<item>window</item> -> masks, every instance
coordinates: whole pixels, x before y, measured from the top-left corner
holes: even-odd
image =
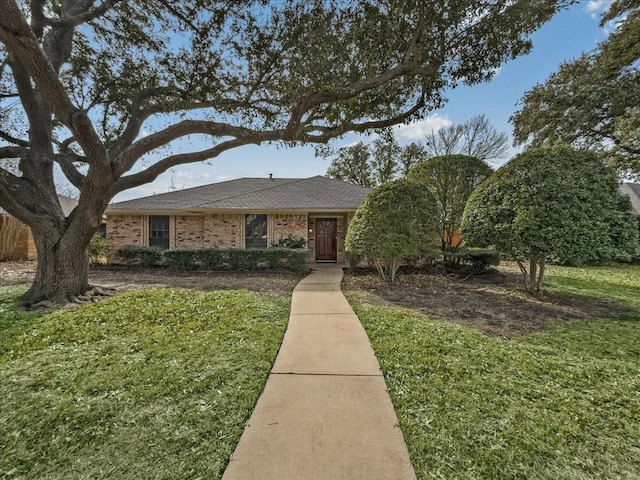
[[[260,215],[250,214],[245,216],[245,248],[267,248],[267,215]]]
[[[165,249],[169,249],[169,216],[157,216],[151,215],[149,218],[149,246],[153,246]]]

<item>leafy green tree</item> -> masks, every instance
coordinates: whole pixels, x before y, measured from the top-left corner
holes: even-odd
[[[395,139],[392,131],[388,129],[383,132],[381,136],[373,141],[372,156],[372,167],[374,178],[374,184],[380,185],[391,181],[398,178],[398,161],[402,150]]]
[[[371,152],[368,145],[359,142],[355,144],[340,148],[335,155],[326,173],[328,177],[367,187],[373,187],[375,184],[371,161]],[[326,155],[330,155],[325,149]]]
[[[498,170],[474,191],[467,205],[462,227],[462,232],[466,242],[475,246],[492,246],[517,260],[527,289],[540,291],[547,262],[554,260],[565,262],[589,262],[603,259],[628,260],[638,252],[638,234],[636,221],[628,198],[619,194],[617,177],[614,171],[605,165],[596,153],[585,150],[578,150],[565,146],[532,149],[517,156]],[[528,271],[525,263],[528,259],[529,265]]]
[[[423,145],[414,142],[402,148],[397,165],[397,170],[399,173],[400,178],[406,178],[411,170],[418,164],[428,158],[428,154]]]
[[[345,241],[345,249],[348,253],[365,256],[373,261],[382,279],[393,282],[403,259],[424,257],[437,248],[438,232],[437,205],[434,198],[429,192],[425,192],[424,187],[418,183],[405,180],[400,180],[382,184],[370,192],[356,212],[350,224]]]
[[[455,124],[444,127],[436,131],[432,131],[425,137],[424,148],[430,157],[459,154],[474,157],[484,161],[504,157],[509,147],[508,135],[504,132],[500,132],[491,124],[485,115],[478,115],[461,124]]]
[[[399,146],[391,130],[387,129],[369,145],[362,142],[340,148],[336,151],[326,145],[317,149],[316,154],[332,161],[326,173],[329,177],[368,187],[372,187],[405,177],[410,169],[419,162],[428,157],[424,148],[416,142],[403,147]]]
[[[457,250],[458,245],[454,245],[455,238],[454,234],[459,231],[468,199],[474,190],[493,173],[493,169],[483,161],[475,157],[463,155],[444,155],[422,161],[411,170],[407,178],[423,184],[426,188],[436,199],[439,211],[439,222],[441,237],[441,247],[444,252],[452,252]]]
[[[515,141],[535,147],[544,145],[565,144],[605,151],[611,163],[624,173],[640,173],[640,83],[639,61],[640,57],[640,3],[628,0],[615,0],[600,23],[604,26],[606,22],[618,20],[617,28],[597,49],[573,61],[561,64],[557,72],[551,75],[544,84],[537,85],[525,94],[522,100],[522,109],[512,116]]]
[[[207,160],[244,145],[280,142],[287,144],[322,143],[346,133],[378,129],[419,118],[443,103],[443,92],[463,81],[470,85],[490,79],[497,66],[530,50],[529,36],[570,0],[521,0],[457,0],[433,2],[388,0],[286,0],[275,2],[260,0],[103,1],[1,0],[0,5],[0,111],[9,103],[17,105],[10,113],[21,128],[0,131],[0,157],[18,161],[20,176],[0,169],[0,206],[31,227],[39,260],[33,284],[22,299],[26,305],[44,301],[67,302],[88,290],[88,248],[108,203],[118,192],[150,182],[168,169],[186,163]],[[78,207],[66,218],[55,192],[54,164],[58,165],[70,182],[80,191]],[[187,138],[200,138],[205,142],[189,142]]]

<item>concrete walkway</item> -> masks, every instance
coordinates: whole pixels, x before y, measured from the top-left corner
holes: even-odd
[[[415,474],[376,358],[364,329],[339,288],[343,270],[337,265],[321,266],[300,282],[294,290],[289,324],[280,350],[265,387],[224,475],[223,480],[250,479],[254,480],[361,479],[415,479]]]

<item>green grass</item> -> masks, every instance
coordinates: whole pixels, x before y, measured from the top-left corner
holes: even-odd
[[[552,268],[549,274],[549,288],[554,291],[599,296],[623,303],[635,309],[636,314],[624,319],[596,319],[568,325],[523,339],[507,341],[488,337],[476,331],[444,322],[435,321],[414,312],[358,304],[358,296],[352,296],[355,308],[370,337],[381,364],[418,478],[467,479],[591,479],[640,478],[640,266],[618,266],[593,268]]]
[[[254,294],[245,291],[199,292],[180,290],[156,290],[121,295],[87,307],[39,315],[21,313],[14,307],[20,287],[0,288],[0,478],[76,479],[85,478],[220,478],[261,391],[280,344],[288,317],[290,298]]]

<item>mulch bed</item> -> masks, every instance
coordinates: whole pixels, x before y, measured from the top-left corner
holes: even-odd
[[[243,272],[185,272],[173,271],[164,267],[147,268],[115,265],[106,266],[91,266],[89,273],[90,284],[113,289],[117,291],[126,291],[150,288],[173,288],[177,287],[200,290],[237,289],[245,289],[261,293],[290,294],[295,286],[305,276],[287,271]],[[1,262],[0,267],[0,285],[6,285],[30,282],[35,274],[36,262]]]
[[[382,281],[375,272],[365,270],[354,273],[346,271],[343,281],[343,291],[360,293],[368,303],[406,308],[420,312],[432,318],[456,323],[474,328],[493,336],[510,338],[522,336],[549,329],[563,323],[601,317],[609,318],[627,316],[632,312],[626,307],[603,299],[574,295],[562,295],[546,292],[539,294],[531,294],[522,290],[521,275],[516,265],[502,263],[499,269],[481,275],[449,274],[442,272],[427,273],[423,272],[399,274],[394,284]]]

